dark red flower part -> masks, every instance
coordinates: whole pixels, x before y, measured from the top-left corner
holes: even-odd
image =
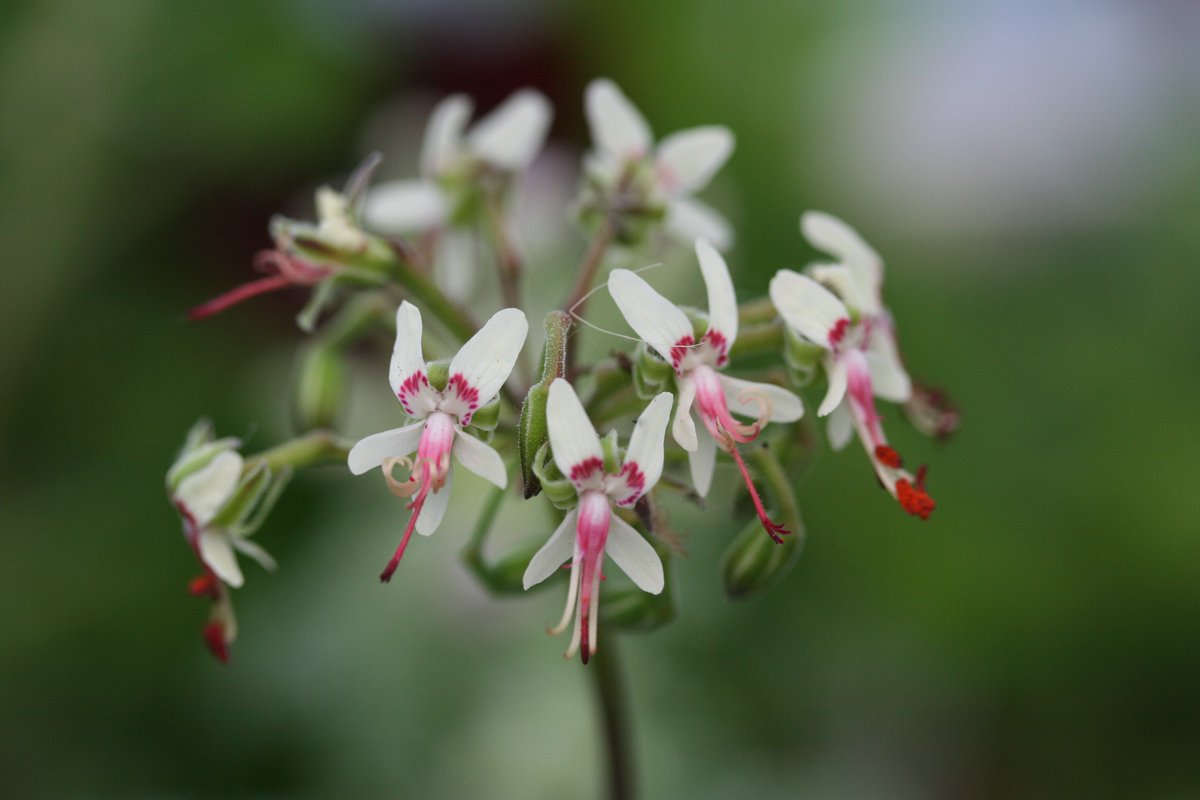
[[[206,624],[203,630],[203,636],[210,652],[223,664],[229,663],[230,654],[225,635],[225,628],[221,622],[214,621]]]
[[[899,453],[893,448],[887,445],[881,444],[876,446],[874,453],[877,460],[889,467],[893,469],[898,469],[902,467],[903,461]]]
[[[261,251],[255,256],[254,263],[256,268],[264,272],[275,273],[239,286],[190,310],[187,315],[189,322],[206,318],[253,297],[281,289],[292,285],[309,286],[319,282],[332,273],[332,268],[315,266],[282,251],[273,249]]]

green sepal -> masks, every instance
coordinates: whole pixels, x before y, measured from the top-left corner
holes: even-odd
[[[426,375],[429,381],[431,388],[439,392],[444,392],[449,380],[449,365],[450,363],[448,359],[438,359],[427,364]]]
[[[649,631],[659,628],[673,621],[678,616],[678,607],[672,579],[670,553],[665,546],[658,542],[651,542],[663,563],[665,581],[663,591],[657,595],[650,594],[633,585],[617,587],[604,591],[600,605],[601,619],[603,623],[626,630]]]
[[[600,441],[603,457],[604,469],[607,474],[614,475],[620,472],[621,468],[621,451],[619,447],[617,431],[614,429],[609,431]]]
[[[212,520],[213,527],[229,528],[249,517],[264,495],[272,479],[272,472],[265,461],[257,460],[244,466],[242,475],[234,492]]]
[[[331,277],[316,283],[308,301],[295,318],[297,325],[306,335],[314,332],[317,320],[324,309],[332,302],[335,293],[336,283],[335,279]]]
[[[633,368],[634,387],[639,399],[650,400],[661,392],[674,375],[674,368],[644,343],[639,343],[634,355]]]
[[[206,467],[216,456],[225,451],[237,449],[241,443],[239,439],[231,437],[215,440],[210,439],[213,435],[211,423],[203,418],[193,426],[177,459],[169,469],[166,476],[166,485],[169,493],[174,494],[182,480]]]
[[[297,379],[295,383],[294,404],[293,411],[299,431],[335,427],[346,395],[346,369],[342,356],[337,349],[323,345],[314,345],[301,352]]]
[[[564,476],[552,460],[546,463],[550,452],[549,442],[540,447],[531,462],[531,467],[540,484],[542,490],[554,506],[560,510],[566,511],[574,507],[578,501],[577,493],[574,485],[568,478]]]
[[[500,410],[499,395],[478,409],[471,416],[470,424],[466,427],[466,431],[487,442],[498,426]]]
[[[785,333],[783,355],[791,379],[796,386],[806,386],[812,382],[825,351],[822,347],[805,339],[789,327]]]
[[[253,535],[266,519],[293,475],[293,470],[290,466],[283,468],[271,475],[266,490],[260,497],[257,504],[250,507],[248,513],[242,516],[231,530],[236,536],[247,537]]]

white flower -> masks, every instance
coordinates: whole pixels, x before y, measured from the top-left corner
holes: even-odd
[[[451,359],[446,387],[440,391],[431,386],[421,347],[422,325],[419,309],[406,301],[398,308],[396,319],[397,334],[389,372],[391,388],[406,413],[416,421],[407,426],[366,437],[354,446],[348,456],[349,469],[356,476],[381,465],[393,493],[412,498],[407,507],[413,511],[397,550],[380,577],[387,582],[397,566],[414,528],[425,537],[436,531],[447,506],[451,487],[450,454],[466,468],[503,489],[507,484],[507,476],[501,456],[488,445],[464,431],[476,410],[491,401],[499,392],[514,366],[529,330],[524,313],[511,307],[496,313]],[[410,478],[404,482],[394,481],[390,472],[397,464],[410,468]],[[416,459],[410,462],[406,457],[415,451]]]
[[[732,245],[733,233],[727,221],[711,207],[693,199],[692,195],[704,189],[732,152],[735,140],[732,132],[724,126],[704,126],[679,131],[664,138],[655,146],[650,126],[638,110],[612,81],[600,78],[588,85],[585,98],[586,112],[594,147],[588,166],[593,178],[614,189],[630,171],[645,162],[652,168],[647,202],[666,209],[666,229],[677,240],[686,244],[698,238],[708,239],[724,250]]]
[[[505,174],[525,170],[542,147],[552,118],[552,109],[546,97],[535,90],[525,89],[516,93],[467,131],[466,127],[473,109],[471,99],[461,93],[447,97],[434,108],[426,130],[420,158],[421,179],[383,183],[369,190],[365,198],[364,219],[369,228],[387,234],[404,234],[431,230],[445,226],[456,207],[455,183],[480,167]]]
[[[633,528],[612,512],[611,503],[628,508],[653,487],[661,476],[664,460],[663,439],[673,399],[670,393],[659,393],[641,414],[631,435],[624,461],[613,472],[606,471],[605,455],[598,436],[570,383],[560,378],[551,383],[547,405],[547,421],[551,448],[557,468],[572,481],[579,498],[577,507],[568,512],[549,540],[532,558],[522,580],[526,589],[545,580],[570,558],[571,570],[567,602],[561,622],[550,633],[560,634],[575,617],[572,638],[565,655],[570,658],[579,649],[584,664],[596,650],[599,612],[599,583],[605,553],[643,590],[658,595],[664,588],[663,566],[653,547]]]
[[[888,444],[875,405],[875,396],[901,403],[909,398],[912,386],[896,354],[890,319],[880,300],[881,261],[865,257],[873,252],[848,228],[829,217],[808,215],[802,224],[814,242],[845,257],[845,264],[815,267],[812,272],[844,290],[843,298],[854,297],[855,312],[817,280],[790,270],[779,270],[770,283],[770,299],[785,321],[800,336],[824,349],[823,364],[828,380],[828,390],[818,410],[818,416],[829,416],[830,445],[840,450],[856,430],[882,484],[910,514],[926,519],[936,506],[923,487],[923,469],[915,477],[903,468],[901,456]]]
[[[626,320],[640,338],[673,366],[679,399],[672,431],[675,439],[688,453],[692,477],[697,493],[706,495],[711,484],[717,446],[729,453],[739,468],[765,530],[777,541],[786,531],[768,517],[736,445],[753,441],[767,421],[792,422],[803,416],[801,399],[790,391],[771,384],[749,382],[718,373],[728,363],[728,353],[738,334],[738,307],[728,269],[721,255],[705,240],[697,240],[695,247],[708,295],[708,326],[700,342],[696,342],[692,323],[684,311],[655,291],[639,275],[627,270],[613,270],[608,281],[609,291]],[[694,402],[709,436],[698,436],[691,412]],[[732,413],[758,419],[752,425],[736,421]]]

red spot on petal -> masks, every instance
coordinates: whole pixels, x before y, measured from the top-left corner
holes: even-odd
[[[695,339],[689,335],[681,338],[673,345],[670,351],[672,365],[678,373],[682,360],[695,345]]]
[[[905,510],[910,514],[919,517],[924,520],[928,519],[936,506],[935,502],[926,492],[921,484],[923,480],[923,469],[919,474],[918,483],[915,487],[906,479],[899,480],[896,484],[897,499]]]
[[[895,469],[899,469],[902,465],[903,461],[899,453],[893,448],[887,445],[880,444],[875,448],[874,452],[876,459],[886,466]]]
[[[418,371],[411,374],[405,379],[397,393],[397,397],[406,413],[412,415],[412,409],[410,406],[410,402],[423,388],[428,386],[429,382],[427,377],[424,372]]]
[[[472,386],[461,373],[456,373],[448,379],[447,392],[452,392],[462,402],[467,406],[467,412],[460,417],[460,423],[465,426],[469,424],[473,412],[478,409],[480,402],[479,392],[477,388]]]
[[[577,483],[585,480],[590,477],[595,473],[603,470],[603,462],[601,458],[593,456],[578,463],[571,467],[569,477],[573,482]]]
[[[719,331],[710,329],[705,336],[706,340],[717,353],[716,366],[723,367],[728,361],[728,342],[725,336]]]
[[[203,630],[203,636],[210,652],[222,663],[228,663],[230,656],[228,645],[225,636],[225,629],[223,623],[214,621],[207,624]]]
[[[828,336],[829,342],[831,346],[836,348],[840,343],[844,337],[850,323],[849,318],[840,318],[829,331]]]

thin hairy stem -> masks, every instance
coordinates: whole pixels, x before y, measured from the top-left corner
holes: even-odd
[[[328,463],[344,463],[353,444],[327,430],[317,430],[283,443],[246,459],[247,468],[259,460],[265,461],[274,472],[288,466],[294,469]]]
[[[613,222],[606,216],[600,222],[578,269],[575,283],[561,309],[579,318],[583,315],[594,282],[614,234]],[[577,337],[573,336],[567,341],[567,361],[568,369],[572,368]]]
[[[630,727],[616,644],[616,632],[610,628],[602,632],[602,647],[592,658],[588,671],[592,674],[596,688],[604,740],[608,786],[608,799],[613,800],[632,800],[635,796]]]

